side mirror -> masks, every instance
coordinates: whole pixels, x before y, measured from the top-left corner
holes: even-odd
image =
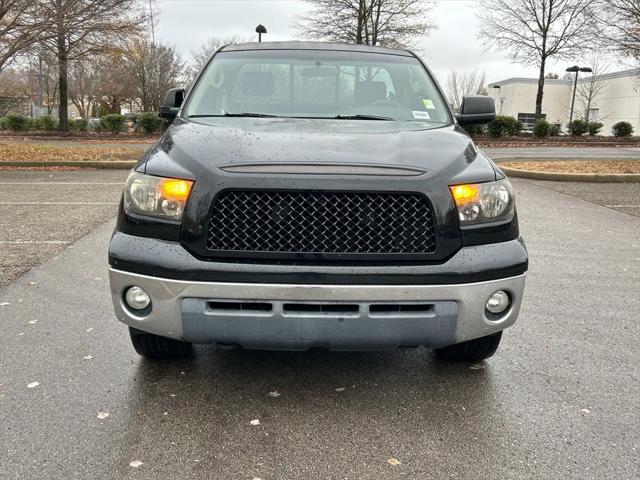
[[[159,115],[161,118],[165,118],[171,120],[175,119],[184,100],[185,92],[185,88],[173,88],[168,91],[166,95],[163,103],[160,107]]]
[[[492,122],[496,118],[495,105],[493,98],[486,96],[465,96],[463,99],[459,114],[456,115],[456,119],[460,125],[484,124]]]

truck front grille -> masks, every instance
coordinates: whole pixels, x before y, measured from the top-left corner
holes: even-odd
[[[415,193],[382,193],[315,191],[272,191],[229,190],[221,192],[215,199],[208,228],[207,250],[219,252],[236,252],[243,256],[242,252],[293,254],[426,254],[435,252],[436,245],[433,213],[429,201],[424,195]]]

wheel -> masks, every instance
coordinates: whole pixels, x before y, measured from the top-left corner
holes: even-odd
[[[436,356],[446,360],[466,362],[477,362],[491,357],[497,350],[501,340],[502,332],[456,344],[435,350]]]
[[[188,356],[192,350],[192,344],[144,332],[130,327],[129,331],[132,345],[137,353],[142,356],[155,359],[162,358],[175,358]]]

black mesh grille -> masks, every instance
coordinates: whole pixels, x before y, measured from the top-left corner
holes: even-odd
[[[426,197],[421,194],[306,191],[233,191],[223,191],[215,200],[208,230],[207,246],[209,250],[232,252],[313,253],[334,254],[422,254],[435,252],[435,234],[432,210]]]

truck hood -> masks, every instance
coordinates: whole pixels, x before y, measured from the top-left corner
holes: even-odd
[[[415,168],[426,171],[430,177],[447,177],[447,181],[490,181],[497,177],[491,162],[475,148],[469,136],[457,126],[435,128],[431,123],[349,120],[266,118],[207,118],[194,122],[177,119],[164,135],[147,153],[136,169],[152,175],[173,176],[195,179],[203,170],[210,172],[222,166],[233,164],[290,163],[315,164],[357,164]]]

